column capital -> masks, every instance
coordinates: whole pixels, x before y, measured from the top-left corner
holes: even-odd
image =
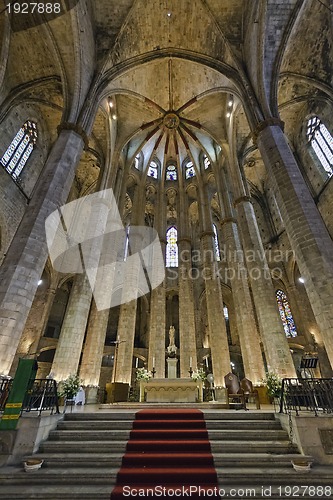
[[[224,218],[221,222],[221,226],[225,225],[226,224],[231,222],[232,223],[237,223],[237,222],[236,218],[232,217],[228,217]]]
[[[215,235],[213,231],[211,230],[207,230],[209,231],[203,231],[200,235],[200,239],[204,238],[206,236],[210,236],[214,237]]]
[[[265,129],[268,127],[273,126],[279,126],[284,132],[284,122],[280,119],[275,117],[271,117],[263,121],[259,122],[252,133],[253,141],[256,143],[258,139],[259,134]]]
[[[85,149],[88,149],[89,144],[89,140],[88,136],[85,131],[80,125],[70,122],[63,122],[58,125],[57,130],[59,136],[62,130],[66,130],[73,131],[81,137],[84,143],[85,147]]]
[[[191,238],[187,237],[181,237],[177,239],[177,242],[178,244],[183,242],[188,243],[192,244],[191,243]]]
[[[250,196],[244,195],[245,196],[241,196],[234,200],[233,205],[234,203],[234,207],[235,207],[239,204],[244,202],[248,202],[252,204],[252,200]]]

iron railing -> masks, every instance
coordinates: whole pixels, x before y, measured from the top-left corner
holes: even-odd
[[[291,411],[295,411],[298,416],[300,411],[311,411],[317,416],[319,412],[328,413],[333,412],[333,379],[323,378],[310,378],[306,379],[286,378],[282,380],[282,388],[280,402],[280,413],[288,413]]]
[[[55,380],[51,379],[35,379],[30,383],[23,402],[22,408],[22,412],[38,411],[39,415],[43,412],[41,411],[50,410],[52,415],[53,412],[59,413],[59,406],[57,392],[57,385]],[[11,380],[2,380],[0,383],[0,411],[4,410],[11,386],[13,381]]]

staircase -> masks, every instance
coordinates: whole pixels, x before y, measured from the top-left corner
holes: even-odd
[[[25,473],[22,467],[6,467],[0,469],[0,499],[5,500],[25,500],[29,499],[58,500],[74,499],[86,500],[109,500],[125,450],[135,413],[134,411],[102,411],[94,413],[67,413],[34,456],[45,460],[41,470]],[[297,450],[289,445],[288,436],[272,413],[249,411],[213,411],[204,411],[206,424],[220,487],[228,493],[231,489],[240,491],[238,497],[233,494],[233,498],[243,498],[247,496],[256,499],[268,497],[275,498],[284,498],[284,487],[296,485],[303,488],[307,485],[315,486],[328,486],[332,484],[333,475],[331,467],[319,466],[315,464],[309,474],[296,473],[292,468],[290,460],[300,456]],[[298,494],[304,499],[317,497],[312,493],[308,495],[301,489]],[[262,487],[272,489],[269,495],[262,496]],[[245,495],[246,488],[252,488],[252,493]]]

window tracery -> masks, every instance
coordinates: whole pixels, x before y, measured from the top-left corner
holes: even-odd
[[[167,231],[166,236],[167,243],[166,248],[166,267],[178,267],[178,253],[177,234],[177,230],[175,226],[171,226]]]
[[[35,122],[27,120],[17,133],[1,159],[0,162],[9,174],[15,179],[17,179],[22,171],[28,160],[36,144],[38,136],[37,126]]]
[[[276,297],[279,311],[281,319],[286,336],[286,337],[291,338],[297,336],[297,332],[294,320],[291,311],[288,299],[284,291],[280,289],[276,291]]]
[[[333,138],[332,136],[326,127],[316,115],[308,120],[307,127],[307,135],[308,141],[311,145],[319,160],[321,164],[330,177],[333,173]]]

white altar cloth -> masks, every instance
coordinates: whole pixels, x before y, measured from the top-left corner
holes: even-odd
[[[201,380],[195,381],[189,378],[174,378],[154,379],[154,378],[147,381],[140,381],[140,402],[177,402],[191,403],[203,401],[203,385]]]

